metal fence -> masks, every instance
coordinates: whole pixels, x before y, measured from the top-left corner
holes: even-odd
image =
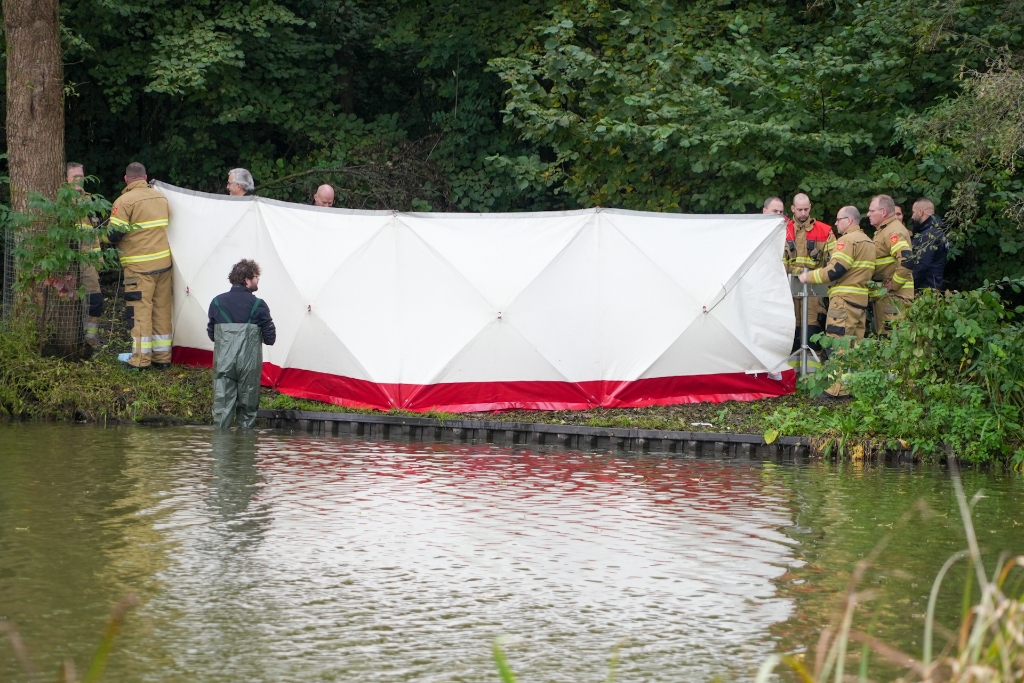
[[[85,335],[85,323],[87,312],[87,302],[79,295],[80,273],[77,264],[62,274],[52,277],[20,301],[21,296],[16,288],[18,277],[16,255],[19,237],[17,230],[6,228],[3,232],[2,247],[3,274],[2,309],[0,319],[6,324],[13,320],[20,305],[25,305],[41,334],[42,352],[46,355],[68,358],[79,358],[87,355]]]

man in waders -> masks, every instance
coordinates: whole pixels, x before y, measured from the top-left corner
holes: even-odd
[[[243,259],[234,265],[228,278],[232,286],[229,291],[214,298],[209,308],[208,336],[215,343],[214,356],[214,393],[213,416],[215,426],[228,429],[236,415],[238,426],[248,430],[254,426],[258,407],[262,362],[262,344],[273,345],[276,340],[276,330],[266,303],[252,294],[258,289],[260,268],[253,260]]]

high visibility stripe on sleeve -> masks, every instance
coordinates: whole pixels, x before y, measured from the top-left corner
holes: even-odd
[[[825,278],[824,269],[818,269],[808,273],[808,279],[817,284],[824,284],[830,281]]]
[[[890,247],[890,254],[895,255],[899,252],[903,250],[910,250],[911,248],[907,242],[903,240],[899,240]]]
[[[862,296],[868,295],[869,291],[868,288],[860,286],[842,285],[838,285],[829,288],[829,296],[832,296],[840,294],[844,294]]]
[[[854,260],[852,256],[843,252],[835,252],[832,256],[833,259],[840,261],[846,265],[851,266],[854,264]]]
[[[902,286],[913,280],[910,278],[905,278],[897,274],[893,274],[892,278],[893,282],[901,285]]]
[[[137,255],[122,255],[120,258],[121,263],[136,263],[156,260],[171,256],[170,250],[164,250],[156,253]]]
[[[883,256],[875,259],[875,263],[876,267],[896,263],[896,259],[891,256]]]
[[[169,219],[159,219],[134,223],[129,222],[117,217],[111,217],[110,223],[118,228],[126,230],[142,230],[160,227],[166,227],[169,223]]]
[[[150,221],[145,221],[132,224],[135,229],[147,229],[159,227],[165,227],[169,224],[169,220],[165,218],[166,219],[158,219]]]

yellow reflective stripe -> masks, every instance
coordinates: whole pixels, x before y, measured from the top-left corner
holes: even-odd
[[[169,219],[156,219],[158,220],[146,221],[132,224],[134,228],[141,229],[146,229],[158,227],[166,227],[169,223]]]
[[[826,281],[822,279],[824,275],[822,269],[818,269],[809,273],[809,278],[816,284],[824,284]]]
[[[120,258],[121,263],[135,263],[156,260],[164,258],[169,258],[171,254],[170,250],[164,250],[156,253],[131,256],[122,255]]]
[[[892,264],[896,264],[896,259],[891,256],[883,256],[875,259],[875,264],[876,266]]]
[[[115,217],[110,217],[110,223],[119,228],[123,228],[129,230],[138,230],[149,229],[159,227],[166,227],[169,223],[169,219],[160,219],[135,223],[131,223],[122,219]]]
[[[837,252],[832,255],[833,259],[840,261],[848,265],[853,265],[854,261],[853,257],[849,255],[842,252]]]
[[[874,269],[875,265],[875,261],[853,261],[851,266],[855,269],[862,268],[867,268]]]
[[[860,286],[840,285],[829,288],[829,296],[840,294],[863,295],[867,295],[869,292],[868,288]]]
[[[890,254],[895,254],[899,251],[904,249],[908,250],[911,249],[910,245],[906,241],[900,240],[891,246],[890,250]]]
[[[901,285],[905,285],[906,283],[911,282],[911,278],[905,278],[895,273],[892,277],[893,282]]]
[[[804,265],[814,265],[816,262],[816,260],[810,257],[795,257],[792,261],[797,264]]]

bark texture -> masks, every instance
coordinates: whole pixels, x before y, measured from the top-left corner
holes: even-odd
[[[6,132],[13,210],[25,210],[28,192],[37,192],[53,198],[63,182],[64,146],[63,75],[59,33],[58,0],[2,0],[7,48],[7,125]]]

